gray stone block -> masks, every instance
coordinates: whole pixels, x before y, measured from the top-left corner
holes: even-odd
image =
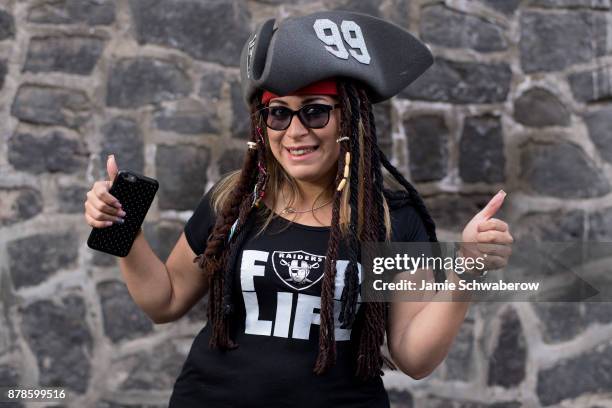
[[[587,324],[595,323],[604,324],[608,324],[612,322],[612,302],[583,302],[584,310],[584,319]]]
[[[114,0],[53,0],[44,2],[35,5],[29,9],[28,16],[28,21],[36,23],[55,24],[78,24],[82,23],[90,25],[108,25],[114,23],[116,11]]]
[[[443,5],[432,5],[424,8],[421,13],[420,29],[421,37],[425,42],[451,48],[470,48],[483,53],[505,50],[508,46],[502,28],[481,18],[448,8]]]
[[[3,387],[14,386],[19,386],[19,379],[20,375],[15,367],[8,365],[0,365],[0,383]]]
[[[50,36],[48,37],[33,37],[30,42],[24,67],[24,71],[35,72],[63,72],[71,74],[84,75],[90,75],[101,55],[105,44],[103,40],[95,37],[57,36]]]
[[[184,71],[175,64],[157,59],[151,58],[125,58],[115,62],[110,70],[107,86],[106,105],[111,107],[128,108],[136,108],[158,102],[182,98],[191,92],[192,86],[191,80]]]
[[[581,210],[576,210],[566,211],[565,210],[552,212],[530,212],[519,220],[513,233],[516,238],[535,239],[545,242],[564,241],[577,241],[584,240],[585,236],[585,231],[584,227],[585,221],[585,213]]]
[[[250,15],[245,3],[216,0],[204,2],[192,0],[167,1],[161,2],[154,0],[129,0],[130,7],[135,28],[137,41],[141,44],[156,44],[176,48],[197,59],[215,62],[228,66],[239,66],[240,52],[250,33]]]
[[[97,286],[97,290],[100,300],[104,324],[104,333],[115,343],[140,337],[153,331],[153,324],[149,317],[142,312],[132,299],[124,283],[117,281],[100,282]]]
[[[143,228],[145,236],[155,254],[164,262],[165,262],[183,231],[183,223],[163,221],[156,223],[151,223],[145,222]]]
[[[459,173],[461,178],[466,182],[484,182],[493,183],[505,181],[505,162],[503,134],[499,118],[491,116],[479,116],[466,118],[462,135],[459,145]]]
[[[162,130],[171,131],[182,134],[201,134],[205,133],[212,134],[218,134],[221,132],[220,125],[220,121],[215,110],[216,106],[204,106],[201,110],[197,111],[167,110],[160,111],[155,114],[154,121],[156,128]]]
[[[437,228],[442,228],[457,232],[461,232],[469,220],[486,205],[491,198],[491,195],[483,194],[448,194],[438,194],[427,197],[423,197],[425,204],[436,224]],[[503,213],[505,208],[503,206],[495,216],[501,219],[504,219]]]
[[[205,100],[211,100],[216,102],[220,99],[221,95],[221,89],[225,81],[225,77],[222,71],[206,71],[202,76],[200,82],[200,89],[199,96]]]
[[[78,238],[73,232],[62,233],[38,234],[8,242],[7,248],[9,272],[13,283],[16,289],[27,286],[38,285],[59,270],[74,267],[77,263],[79,242]]]
[[[91,186],[88,187],[76,185],[72,185],[70,186],[62,186],[58,188],[57,197],[58,207],[60,213],[71,213],[75,214],[80,213],[84,213],[84,203],[87,198],[86,194],[91,188]]]
[[[54,125],[63,126],[71,128],[77,128],[86,122],[90,116],[90,103],[87,96],[84,92],[78,90],[63,88],[29,84],[21,85],[13,102],[11,110],[12,115],[25,122],[42,125]]]
[[[250,112],[247,108],[242,97],[242,93],[239,81],[232,81],[230,85],[230,92],[232,111],[232,116],[231,133],[232,137],[250,141]]]
[[[558,343],[570,340],[585,330],[587,324],[581,311],[581,304],[577,302],[568,302],[564,303],[556,302],[536,302],[532,305],[539,319],[543,340],[547,343]]]
[[[116,162],[120,170],[130,170],[142,174],[144,170],[144,142],[142,133],[138,125],[133,119],[126,117],[115,117],[102,126],[101,130],[104,137],[102,140],[102,147],[100,153],[100,158],[102,178],[107,179],[106,163],[108,155],[114,154]]]
[[[577,356],[562,360],[550,368],[541,369],[538,373],[536,391],[541,404],[545,406],[557,404],[566,399],[572,399],[584,394],[607,393],[612,392],[612,345],[608,344],[601,345]]]
[[[482,0],[483,3],[491,8],[507,15],[513,14],[517,9],[521,0]]]
[[[597,211],[590,215],[588,220],[589,230],[588,240],[597,241],[603,242],[612,241],[612,208],[605,208]]]
[[[438,397],[428,393],[426,396],[418,400],[419,405],[418,406],[422,408],[521,408],[525,406],[521,403],[517,401],[490,402],[490,401],[483,402],[471,400],[464,400],[457,398],[452,399],[448,398]],[[405,406],[400,404],[396,406],[399,408],[403,408]],[[412,408],[412,405],[406,406]]]
[[[92,264],[96,266],[103,267],[115,267],[118,263],[118,258],[115,256],[91,249],[87,248],[92,252]]]
[[[608,107],[599,110],[586,113],[584,119],[588,129],[589,135],[591,139],[597,148],[599,153],[603,159],[611,163],[612,163],[612,107]]]
[[[219,173],[222,175],[226,174],[232,171],[241,169],[242,167],[246,151],[246,145],[244,150],[236,149],[228,149],[224,151],[218,160],[219,169]]]
[[[399,94],[399,98],[418,99],[430,101],[447,102],[460,104],[473,103],[492,103],[505,101],[509,90],[512,74],[509,66],[505,63],[483,64],[485,63],[451,61],[439,57],[431,68],[412,84]]]
[[[527,6],[532,6],[546,8],[585,8],[598,9],[605,10],[610,9],[611,4],[610,0],[529,0],[524,4]]]
[[[575,99],[581,102],[602,102],[612,99],[612,65],[607,65],[591,70],[578,72],[570,75],[568,78],[572,93]]]
[[[0,60],[0,90],[2,89],[4,84],[5,78],[7,74],[8,70],[7,69],[6,61]]]
[[[562,143],[546,144],[529,142],[523,147],[520,157],[521,168],[520,177],[533,191],[539,194],[562,198],[589,198],[602,196],[610,191],[610,184],[603,174],[586,155],[580,147],[570,143]]]
[[[344,10],[368,14],[377,17],[382,17],[380,12],[380,8],[381,2],[376,0],[347,0],[342,2],[333,10]],[[276,4],[281,4],[284,2],[280,1]]]
[[[448,142],[449,132],[443,117],[435,115],[424,115],[411,118],[404,121],[404,126],[408,142],[408,150],[411,179],[417,182],[424,182],[440,180],[446,176],[447,172],[448,150]]]
[[[68,295],[61,299],[61,304],[57,304],[47,300],[36,301],[23,309],[22,314],[22,332],[38,363],[39,377],[39,385],[44,386],[65,387],[76,393],[82,394],[86,392],[89,384],[91,373],[90,357],[92,352],[92,337],[86,322],[86,307],[82,297],[75,295]]]
[[[363,13],[388,20],[404,28],[409,29],[410,15],[410,5],[413,0],[392,0],[384,2],[377,0],[340,0],[332,3],[333,10],[342,10]],[[267,2],[277,4],[287,3],[286,1],[278,0],[259,0],[262,2]],[[304,0],[294,0],[293,4],[309,3]]]
[[[527,73],[542,71],[552,71],[561,70],[573,64],[586,62],[610,52],[607,48],[607,21],[604,13],[589,12],[585,11],[557,12],[526,11],[521,14],[520,22],[521,26],[520,55],[522,68]]]
[[[454,341],[444,362],[446,370],[445,380],[455,380],[465,382],[472,382],[472,373],[474,357],[473,353],[474,347],[474,321],[470,319],[466,319],[462,325]]]
[[[178,210],[193,210],[196,206],[200,199],[207,181],[207,170],[210,160],[210,153],[208,148],[191,146],[158,146],[156,160],[157,175],[160,185],[158,195],[159,199],[158,203],[161,210],[171,209]]]
[[[14,38],[15,32],[15,25],[13,16],[5,10],[0,9],[0,42],[7,39]]]
[[[378,142],[378,145],[384,154],[388,157],[392,157],[393,144],[392,135],[392,117],[391,119],[392,110],[391,101],[390,100],[373,105],[374,116],[376,129],[376,134]]]
[[[501,316],[502,322],[497,344],[490,358],[487,384],[490,386],[501,386],[505,388],[517,387],[525,378],[526,371],[527,347],[525,340],[521,323],[519,317],[513,309],[508,309]]]
[[[5,226],[30,219],[40,213],[43,208],[43,201],[40,192],[34,189],[27,187],[21,188],[0,188],[0,196],[2,196],[2,200],[0,200],[0,226]]]
[[[59,131],[53,131],[48,134],[37,136],[28,133],[16,134],[11,137],[8,142],[8,162],[17,170],[24,171],[29,173],[38,174],[46,172],[55,173],[79,173],[84,174],[87,168],[89,156],[86,146],[82,141],[71,139]]]
[[[524,125],[534,127],[557,126],[569,126],[571,114],[565,105],[553,94],[547,90],[542,88],[532,88],[524,93],[514,101],[514,117],[516,121]]]
[[[139,355],[127,358],[130,360],[128,364],[132,366],[130,370],[127,379],[121,384],[120,389],[125,391],[132,390],[171,389],[179,374],[186,358],[171,342],[165,342],[158,346],[149,353],[140,353]]]

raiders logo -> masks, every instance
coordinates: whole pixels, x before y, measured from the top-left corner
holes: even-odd
[[[274,251],[272,255],[272,264],[275,272],[280,279],[289,287],[298,291],[306,289],[318,282],[323,276],[325,256],[316,255],[301,251]]]

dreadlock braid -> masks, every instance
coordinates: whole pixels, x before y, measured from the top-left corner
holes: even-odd
[[[373,108],[365,90],[359,88],[360,99],[363,106],[363,116],[368,118],[367,123],[369,128],[366,132],[366,140],[368,144],[366,148],[372,152],[372,162],[371,166],[374,185],[373,186],[373,193],[376,199],[372,201],[372,208],[371,213],[376,215],[376,220],[383,220],[384,216],[384,208],[383,179],[379,153],[377,136]],[[384,343],[384,332],[388,315],[388,305],[383,304],[366,303],[366,314],[374,315],[367,320],[380,322],[381,316],[384,323],[378,323],[375,329],[375,340],[370,339],[369,342],[378,345]],[[384,222],[380,221],[371,230],[373,233],[372,241],[381,242],[386,241],[386,231]],[[395,364],[383,355],[381,354],[382,359],[386,366],[393,370],[397,369]],[[374,367],[379,367],[380,361],[379,359]],[[365,348],[361,353],[368,352]],[[367,341],[362,343],[367,345]]]
[[[384,217],[382,177],[376,146],[375,128],[371,120],[371,105],[364,91],[349,82],[340,82],[338,86],[342,117],[339,137],[349,136],[350,145],[342,144],[336,183],[341,179],[340,172],[343,167],[346,150],[350,148],[351,156],[349,190],[349,203],[350,211],[349,226],[346,237],[349,261],[345,274],[345,283],[341,298],[340,320],[343,328],[353,327],[358,336],[357,345],[354,349],[357,355],[356,373],[362,380],[379,374],[384,361],[393,369],[394,365],[382,356],[381,347],[384,342],[386,322],[386,305],[381,302],[362,303],[363,319],[357,320],[356,314],[359,291],[358,260],[360,256],[359,240],[384,241],[386,236]],[[332,226],[322,287],[321,306],[320,347],[315,372],[320,373],[333,364],[335,357],[335,351],[333,331],[333,300],[335,273],[334,266],[337,253],[338,230],[337,214],[332,212]],[[336,192],[336,200],[340,198]]]
[[[371,202],[373,210],[370,214],[375,214],[375,220],[382,220],[384,217],[384,208],[383,203],[384,197],[382,196],[383,188],[383,179],[380,160],[375,121],[373,109],[364,89],[360,89],[360,96],[364,109],[363,117],[367,119],[366,139],[369,143],[366,149],[371,151],[371,158],[372,162],[371,166],[373,179],[373,195],[377,198]],[[370,230],[376,233],[374,241],[384,241],[386,236],[385,225],[383,222],[378,222]]]
[[[368,101],[365,97],[365,91],[361,88],[356,89],[359,101],[360,115],[361,120],[360,125],[360,139],[363,145],[363,173],[368,176],[359,177],[363,182],[363,210],[364,214],[379,214],[375,209],[377,204],[381,204],[381,210],[383,209],[381,200],[372,201],[372,198],[375,193],[373,190],[373,175],[374,173],[373,152],[375,148],[372,144],[372,139],[370,134],[371,128],[369,121],[368,109],[367,105]],[[360,236],[360,241],[380,241],[377,232],[378,225],[375,225],[374,220],[384,219],[382,218],[375,218],[363,215],[363,227]],[[385,223],[382,223],[383,228]]]
[[[229,315],[233,312],[234,308],[232,300],[232,294],[234,283],[234,271],[238,257],[238,253],[244,242],[252,226],[250,216],[254,206],[263,195],[268,177],[265,165],[265,150],[263,134],[261,128],[261,123],[256,122],[252,124],[252,139],[258,139],[262,143],[257,143],[257,165],[259,168],[259,172],[252,175],[256,178],[254,195],[252,200],[246,199],[241,204],[238,217],[235,223],[235,229],[234,234],[230,239],[230,247],[228,251],[224,276],[223,310],[225,315]]]
[[[340,207],[342,195],[342,191],[335,189],[334,194],[332,213],[331,227],[324,267],[324,277],[322,282],[320,316],[319,343],[319,349],[314,368],[314,372],[318,374],[324,373],[335,361],[335,329],[333,309],[335,286],[336,262],[341,233],[340,226]],[[340,143],[340,157],[338,161],[338,168],[335,180],[335,186],[339,183],[343,176],[344,162],[344,158],[347,150],[345,143]],[[341,124],[341,135],[347,130],[347,125]]]
[[[232,293],[233,289],[233,272],[236,265],[238,251],[244,241],[248,231],[246,225],[252,206],[251,201],[247,199],[242,202],[240,208],[235,231],[231,238],[224,272],[223,299],[222,308],[225,316],[230,315],[233,311]]]
[[[231,293],[232,275],[227,270],[228,261],[232,259],[228,250],[228,238],[232,226],[237,219],[245,220],[250,210],[246,208],[243,204],[251,194],[254,185],[259,151],[248,149],[243,162],[242,170],[235,186],[229,195],[216,219],[212,234],[208,238],[205,252],[194,259],[208,276],[209,290],[209,296],[207,316],[212,328],[212,332],[209,344],[210,348],[230,349],[237,346],[230,338],[229,327],[229,314],[232,306],[224,308],[224,300]],[[256,119],[251,120],[251,140],[256,142],[258,138],[256,130]],[[251,106],[251,113],[255,111],[257,105],[255,101]]]
[[[350,167],[349,190],[350,220],[349,226],[348,245],[347,245],[349,261],[345,271],[345,278],[344,287],[341,296],[341,310],[339,318],[342,323],[342,328],[351,328],[355,319],[357,304],[357,300],[359,293],[359,272],[358,268],[359,248],[359,243],[357,234],[359,218],[359,185],[360,179],[359,174],[360,160],[360,134],[359,136],[360,116],[359,105],[352,85],[340,84],[348,99],[349,104],[351,137],[350,138],[351,160]],[[369,177],[364,174],[365,179]]]
[[[386,233],[384,221],[384,210],[382,202],[382,178],[380,174],[380,165],[375,154],[376,140],[375,128],[371,119],[371,104],[363,90],[354,86],[347,87],[349,97],[354,107],[359,109],[360,123],[363,128],[363,140],[364,194],[362,201],[364,205],[366,214],[371,214],[375,217],[366,216],[363,222],[365,226],[360,240],[384,241]],[[374,299],[361,305],[364,309],[364,318],[360,327],[357,351],[357,376],[363,379],[381,374],[381,369],[383,362],[381,347],[384,342],[384,338],[386,323],[386,304]],[[357,285],[353,296],[358,297],[359,288]],[[380,183],[376,183],[376,170],[378,170]],[[373,196],[378,197],[378,200],[373,200]],[[390,367],[395,368],[391,362]]]

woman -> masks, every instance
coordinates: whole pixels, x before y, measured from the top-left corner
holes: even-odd
[[[469,302],[361,302],[360,287],[363,277],[360,261],[360,241],[437,241],[434,223],[414,187],[393,167],[378,146],[372,104],[396,95],[433,63],[427,48],[403,29],[385,21],[357,13],[334,11],[287,19],[275,27],[273,19],[262,24],[245,45],[241,60],[242,92],[251,109],[251,133],[242,169],[225,177],[203,197],[165,264],[154,255],[143,235],[139,234],[128,256],[120,259],[120,268],[134,301],[157,323],[176,321],[208,292],[208,324],[198,334],[174,388],[169,406],[256,407],[312,406],[317,407],[389,407],[389,401],[380,376],[384,362],[414,378],[424,378],[444,359],[468,309]],[[464,227],[462,241],[511,244],[507,223],[491,217],[501,205],[505,194],[500,193]],[[96,182],[85,205],[88,224],[102,228],[122,216],[119,203],[108,192],[111,182]],[[384,187],[383,166],[406,191],[392,192]],[[490,266],[502,266],[509,254],[502,252],[489,257]],[[110,181],[118,171],[112,156],[107,163]],[[391,362],[380,352],[386,333]]]

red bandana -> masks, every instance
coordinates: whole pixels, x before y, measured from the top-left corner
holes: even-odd
[[[290,95],[305,95],[309,94],[322,95],[338,95],[336,80],[334,79],[326,79],[311,84],[289,94]],[[267,105],[270,100],[280,96],[268,91],[263,92],[261,104]]]

